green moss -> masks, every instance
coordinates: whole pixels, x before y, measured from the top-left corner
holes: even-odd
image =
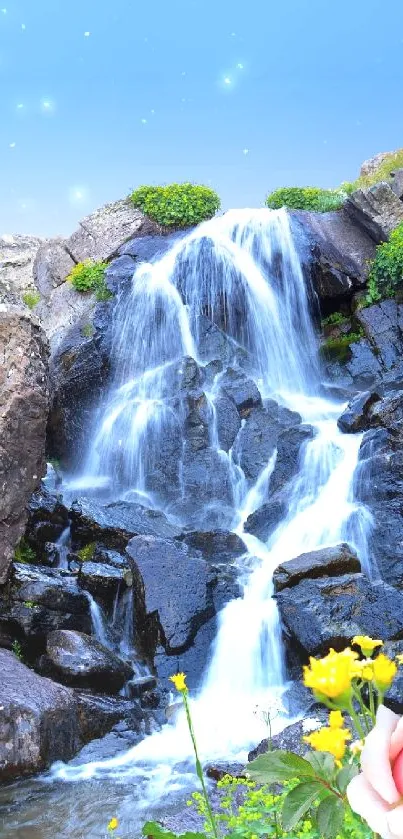
[[[39,293],[34,291],[27,291],[22,295],[22,299],[25,305],[32,309],[38,304],[41,298]]]
[[[330,337],[321,345],[321,353],[328,357],[336,358],[341,361],[347,360],[349,356],[349,351],[350,345],[359,341],[364,335],[363,329],[357,332],[351,332],[347,334],[336,337]]]
[[[32,601],[24,601],[24,606],[30,609],[32,609],[39,605]]]
[[[23,657],[22,648],[20,643],[18,640],[14,640],[11,646],[12,651],[17,658],[21,661],[23,661]]]
[[[15,550],[14,561],[18,563],[32,564],[36,562],[36,554],[34,550],[28,545],[24,538],[22,538],[19,543]]]
[[[347,322],[348,318],[340,312],[335,312],[330,315],[322,320],[322,327],[329,326],[337,325],[341,325]]]
[[[67,280],[71,282],[74,288],[81,293],[95,292],[96,299],[100,302],[108,300],[113,296],[107,287],[105,279],[105,271],[107,267],[107,262],[95,262],[91,260],[87,260],[77,264],[68,275]]]
[[[205,186],[188,183],[179,184],[175,183],[167,186],[142,186],[132,192],[130,197],[135,207],[141,210],[144,214],[164,227],[183,228],[193,226],[213,217],[220,208],[220,200],[218,195],[211,189]]]
[[[321,212],[327,212],[337,210],[341,208],[346,198],[346,194],[339,190],[327,190],[314,187],[284,187],[276,190],[267,196],[266,205],[272,209],[279,209],[283,207],[291,209],[297,209]]]
[[[91,542],[86,545],[79,550],[77,554],[81,562],[91,561],[94,555],[96,547],[96,542]]]
[[[95,331],[93,324],[89,323],[83,326],[81,330],[83,337],[91,338],[94,335]]]

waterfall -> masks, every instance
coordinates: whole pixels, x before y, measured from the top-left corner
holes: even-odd
[[[301,449],[299,469],[288,495],[288,512],[265,544],[243,530],[247,517],[267,499],[276,459],[275,450],[253,483],[245,477],[233,445],[226,451],[220,448],[216,407],[221,371],[214,373],[211,384],[203,385],[209,429],[208,447],[215,470],[224,468],[231,491],[232,528],[245,542],[244,596],[227,604],[219,615],[219,626],[209,666],[198,694],[192,701],[192,713],[203,759],[245,757],[245,751],[265,735],[264,725],[254,712],[257,704],[264,710],[281,700],[285,680],[280,621],[273,593],[273,569],[306,551],[348,541],[359,553],[367,573],[371,573],[366,547],[369,518],[354,496],[354,477],[362,435],[341,434],[336,423],[344,405],[324,399],[310,301],[286,211],[234,210],[197,228],[155,264],[140,266],[135,275],[130,296],[118,309],[113,350],[113,376],[106,405],[101,406],[80,486],[103,484],[113,498],[131,492],[169,512],[175,508],[175,491],[182,500],[186,493],[186,458],[188,454],[181,390],[184,357],[191,358],[205,372],[215,357],[205,338],[205,319],[219,329],[219,339],[226,335],[227,364],[248,371],[264,399],[274,399],[282,406],[298,413],[314,432]],[[55,766],[53,776],[67,780],[95,777],[147,776],[150,783],[159,777],[163,789],[180,784],[175,766],[192,754],[184,715],[179,712],[174,726],[169,724],[128,751],[114,758],[81,766]],[[155,482],[163,455],[161,440],[179,439],[169,487]],[[186,508],[182,507],[182,524],[188,524]]]

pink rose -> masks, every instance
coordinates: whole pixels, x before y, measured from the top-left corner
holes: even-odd
[[[376,725],[366,738],[361,758],[362,773],[353,779],[346,790],[351,808],[364,819],[372,830],[384,839],[403,839],[403,803],[394,807],[403,797],[403,719],[381,705],[377,712]]]

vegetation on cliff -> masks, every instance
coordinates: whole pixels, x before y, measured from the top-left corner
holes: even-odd
[[[140,209],[143,213],[163,227],[182,228],[190,227],[213,217],[220,208],[221,204],[220,199],[215,191],[205,186],[188,183],[179,184],[175,183],[167,186],[141,186],[131,194],[131,200],[136,208]]]
[[[107,287],[105,280],[105,271],[107,267],[107,262],[95,262],[91,260],[87,260],[77,264],[66,278],[73,286],[76,290],[82,293],[90,292],[94,292],[98,302],[110,299],[113,296]]]

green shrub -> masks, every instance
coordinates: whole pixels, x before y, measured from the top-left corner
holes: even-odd
[[[23,657],[22,648],[20,643],[18,640],[14,640],[11,646],[11,649],[14,654],[21,662],[23,661]]]
[[[68,275],[67,280],[71,282],[74,288],[80,293],[95,292],[97,301],[104,301],[109,299],[113,296],[106,285],[105,276],[105,271],[107,267],[107,263],[103,262],[95,262],[91,260],[87,260],[77,264]]]
[[[382,298],[393,296],[403,283],[403,224],[399,224],[391,233],[388,241],[379,245],[376,250],[376,254],[370,269],[368,285],[368,296],[373,303]]]
[[[322,320],[322,327],[328,326],[339,325],[343,324],[349,319],[340,312],[335,312],[330,315]]]
[[[274,209],[279,209],[283,207],[291,209],[297,209],[321,212],[327,212],[340,209],[345,201],[346,194],[337,190],[327,190],[314,187],[284,187],[276,190],[267,196],[266,203],[269,208]]]
[[[94,335],[95,331],[93,324],[89,323],[83,326],[81,330],[83,337],[91,338]]]
[[[32,309],[37,305],[41,298],[39,293],[31,290],[24,293],[22,299],[25,305]]]
[[[77,554],[81,562],[91,561],[94,555],[96,547],[96,542],[91,542],[86,545],[79,550]]]
[[[14,559],[15,562],[29,564],[35,563],[36,559],[36,555],[34,550],[28,545],[24,538],[22,538],[19,543],[15,550]]]
[[[213,217],[220,208],[220,200],[218,195],[211,189],[205,186],[188,183],[179,184],[175,183],[167,186],[141,186],[132,193],[130,197],[135,207],[139,209],[150,218],[165,227],[184,228],[195,225]]]
[[[350,345],[359,341],[364,335],[363,329],[357,332],[352,332],[334,338],[330,337],[321,345],[321,353],[329,357],[334,357],[341,361],[345,361],[349,356],[349,351]]]

